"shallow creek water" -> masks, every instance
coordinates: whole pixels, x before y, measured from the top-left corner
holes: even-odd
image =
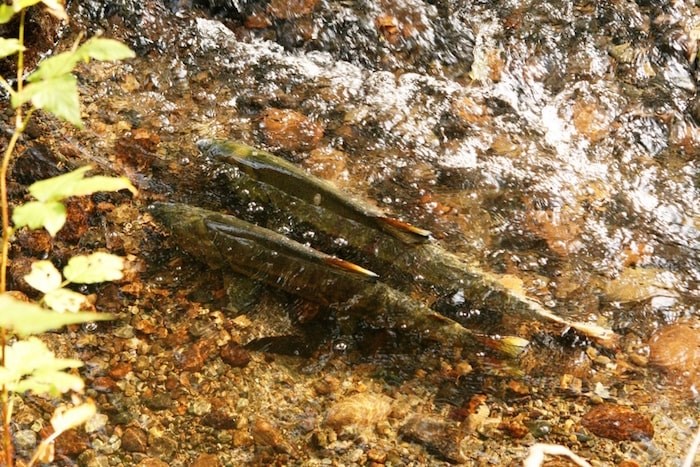
[[[142,190],[139,199],[98,198],[82,236],[63,238],[69,249],[106,248],[130,257],[134,274],[122,284],[98,289],[97,309],[124,312],[118,323],[57,337],[57,346],[79,351],[88,364],[86,376],[106,418],[100,426],[58,446],[67,466],[75,458],[80,465],[389,465],[519,465],[535,441],[566,445],[595,465],[680,465],[700,419],[696,402],[700,252],[698,45],[700,38],[700,9],[690,2],[539,2],[371,1],[211,2],[80,2],[71,6],[75,18],[57,46],[66,48],[78,30],[101,31],[131,44],[139,56],[125,65],[89,65],[80,71],[87,130],[78,133],[41,120],[38,131],[15,172],[51,154],[72,164],[82,155],[101,168],[126,174]],[[244,304],[247,286],[179,251],[144,209],[152,201],[177,201],[235,214],[264,224],[266,216],[281,216],[226,190],[225,177],[196,151],[195,141],[211,137],[237,139],[281,155],[349,192],[434,233],[437,242],[490,271],[519,278],[528,294],[564,317],[608,326],[621,336],[617,348],[605,349],[566,329],[522,323],[522,332],[534,341],[522,361],[502,361],[487,353],[463,354],[369,326],[351,335],[333,335],[333,316],[301,326],[294,319],[300,305],[270,289]],[[303,335],[282,345],[287,355],[245,350],[241,345],[257,337]],[[313,245],[314,231],[284,231],[284,219],[275,219],[279,231]],[[489,321],[475,310],[457,318],[466,323]],[[28,170],[20,184],[45,174]],[[233,282],[234,305],[226,295]]]

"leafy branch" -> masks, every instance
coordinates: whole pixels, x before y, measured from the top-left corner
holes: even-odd
[[[12,414],[12,394],[20,396],[26,392],[56,396],[70,391],[81,393],[84,385],[81,378],[70,370],[83,366],[80,360],[57,358],[41,340],[32,336],[67,325],[113,318],[108,314],[81,311],[88,306],[86,296],[67,288],[71,284],[87,284],[121,279],[124,263],[122,258],[103,252],[72,257],[60,273],[50,261],[36,261],[24,280],[45,295],[38,303],[24,301],[6,292],[9,245],[15,229],[25,227],[31,229],[44,228],[54,237],[68,219],[63,201],[68,197],[89,195],[98,191],[136,190],[125,177],[86,176],[92,167],[83,167],[60,176],[36,182],[29,187],[29,192],[35,200],[14,208],[11,227],[7,186],[8,168],[17,144],[34,112],[43,110],[82,129],[77,78],[72,74],[78,64],[96,60],[100,61],[119,60],[134,57],[134,52],[116,40],[97,37],[80,44],[80,36],[69,50],[46,58],[24,79],[24,51],[25,17],[27,8],[41,3],[49,13],[62,20],[68,20],[61,0],[15,0],[10,3],[0,2],[0,24],[5,24],[19,14],[18,38],[0,38],[0,58],[17,55],[17,74],[14,88],[7,78],[0,76],[0,87],[8,96],[15,113],[14,129],[0,163],[0,208],[2,220],[2,238],[0,242],[0,374],[2,421],[2,446],[4,465],[11,467],[14,463],[10,425]],[[96,413],[95,404],[89,400],[56,410],[51,420],[54,432],[40,443],[28,465],[51,462],[53,455],[52,442],[65,430],[81,425]],[[18,337],[12,345],[8,345],[8,331]]]

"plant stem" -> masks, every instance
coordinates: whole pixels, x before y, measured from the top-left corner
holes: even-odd
[[[31,115],[31,111],[27,116],[27,120],[23,119],[21,105],[16,109],[15,124],[15,129],[3,156],[0,168],[0,206],[2,221],[2,238],[0,246],[0,294],[7,291],[7,275],[9,244],[12,233],[9,223],[9,205],[7,189],[7,178],[10,161],[18,140],[26,127],[27,121]],[[3,448],[5,456],[5,466],[10,467],[14,466],[14,459],[10,424],[11,420],[11,412],[8,388],[3,384],[1,392],[3,435]],[[22,47],[19,48],[17,62],[17,92],[21,92],[23,87],[24,57]],[[5,368],[6,361],[7,331],[3,326],[0,330],[0,364]],[[24,45],[25,8],[20,11],[18,40],[20,44]]]

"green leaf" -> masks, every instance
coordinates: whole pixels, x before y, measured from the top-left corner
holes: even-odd
[[[93,168],[90,166],[84,166],[68,173],[33,183],[28,189],[30,194],[39,201],[58,201],[74,195],[75,185],[82,180],[87,172]]]
[[[13,6],[16,12],[18,12],[23,9],[25,9],[36,4],[41,3],[41,0],[16,0],[13,2]]]
[[[26,50],[26,48],[20,43],[18,39],[12,39],[0,38],[0,58],[6,57],[14,54],[22,50]],[[0,24],[2,24],[2,13],[0,9]]]
[[[23,204],[14,209],[12,216],[13,223],[17,227],[26,226],[32,229],[45,228],[53,237],[62,228],[65,223],[67,216],[65,207],[61,202],[55,201],[49,201],[45,202],[39,201],[34,201]]]
[[[10,330],[21,336],[25,336],[42,333],[51,330],[60,328],[66,325],[96,321],[113,319],[112,315],[105,313],[84,312],[76,313],[57,313],[43,308],[37,304],[21,301],[7,294],[0,294],[0,326]]]
[[[82,305],[87,302],[87,297],[77,292],[64,288],[57,288],[46,293],[43,299],[44,303],[55,312],[62,313],[67,312],[76,313],[80,311]]]
[[[16,108],[26,102],[30,101],[34,107],[48,111],[57,117],[63,119],[79,128],[82,128],[82,121],[80,115],[80,107],[77,83],[76,78],[68,73],[57,77],[28,84],[20,93],[14,94],[11,99],[13,107]]]
[[[62,277],[60,273],[51,262],[47,260],[37,261],[32,264],[30,273],[24,276],[24,278],[29,285],[45,294],[60,288],[62,281]]]
[[[58,396],[64,393],[71,391],[81,392],[84,387],[84,382],[80,376],[60,371],[47,371],[39,372],[26,378],[15,385],[13,392],[22,393],[29,391],[38,394],[49,394],[53,396]]]
[[[124,177],[113,177],[103,176],[85,177],[85,175],[92,167],[86,166],[63,175],[36,182],[29,187],[30,194],[40,201],[56,201],[64,199],[71,196],[80,196],[87,195],[102,191],[117,191],[126,189],[136,194],[138,190]]]
[[[27,81],[31,83],[62,77],[70,74],[81,60],[81,56],[75,51],[67,51],[48,57],[40,62],[36,70],[27,77]]]
[[[14,9],[11,5],[1,4],[0,5],[0,24],[4,24],[10,21],[11,20],[15,13]]]
[[[80,255],[72,257],[63,271],[65,278],[71,282],[76,283],[88,284],[118,280],[123,277],[122,270],[124,266],[124,261],[121,257],[107,253],[101,252],[97,252],[89,255]]]
[[[89,195],[98,192],[115,192],[124,189],[130,190],[134,194],[138,193],[136,189],[126,177],[91,176],[76,182],[72,195],[75,196]]]
[[[20,340],[7,347],[5,351],[5,365],[0,368],[0,385],[5,385],[11,392],[22,393],[27,392],[59,394],[70,390],[81,391],[85,385],[79,376],[65,373],[65,369],[77,368],[83,365],[81,361],[73,359],[56,358],[55,354],[48,348],[44,342],[34,336],[24,340]]]
[[[109,61],[126,59],[135,57],[135,53],[126,45],[118,41],[111,39],[95,37],[90,39],[84,43],[78,48],[77,52],[82,58],[86,59],[90,58],[101,61]]]

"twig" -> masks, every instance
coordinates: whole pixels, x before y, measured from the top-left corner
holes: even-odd
[[[682,467],[692,467],[694,464],[694,460],[697,452],[700,445],[700,426],[698,426],[696,433],[686,456],[682,465]]]
[[[558,456],[563,456],[567,457],[576,464],[581,467],[593,467],[587,461],[574,453],[569,449],[564,446],[551,444],[537,443],[530,447],[529,455],[523,462],[523,467],[541,467],[544,462],[545,455]]]

